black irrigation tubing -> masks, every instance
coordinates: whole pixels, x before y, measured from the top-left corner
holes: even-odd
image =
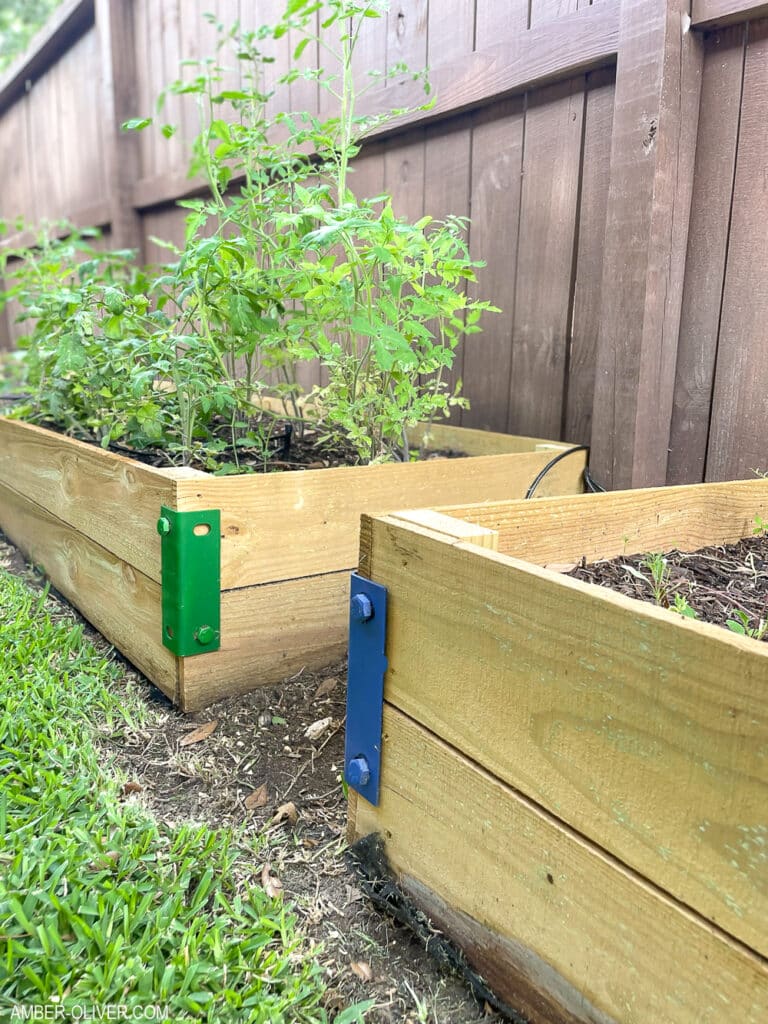
[[[583,445],[578,445],[561,452],[548,462],[537,475],[528,489],[525,495],[525,499],[531,499],[540,483],[553,467],[564,458],[577,452],[584,451],[589,452],[589,446]],[[587,491],[591,493],[604,492],[605,488],[596,481],[591,475],[588,466],[584,470],[584,480]]]

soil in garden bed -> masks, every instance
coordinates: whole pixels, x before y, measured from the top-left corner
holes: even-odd
[[[365,1019],[370,1024],[500,1024],[501,1018],[477,1002],[463,980],[439,967],[408,931],[368,902],[346,852],[346,804],[340,780],[343,766],[346,674],[343,662],[317,673],[302,672],[282,684],[221,702],[193,716],[183,715],[126,661],[122,683],[136,688],[147,712],[145,723],[116,739],[104,731],[105,762],[113,762],[126,779],[122,798],[144,807],[159,820],[174,823],[188,821],[238,827],[263,837],[262,858],[273,884],[278,883],[298,915],[305,935],[323,945],[319,957],[328,981],[326,1003],[330,1020],[346,1005],[371,998],[376,1003]],[[38,586],[42,579],[0,533],[0,566]],[[95,631],[86,625],[88,637],[115,660],[124,661]],[[82,618],[61,599],[62,613]]]
[[[630,597],[672,609],[688,607],[696,616],[686,613],[691,617],[768,641],[768,630],[759,637],[762,622],[768,619],[768,535],[762,534],[728,545],[707,547],[694,552],[671,551],[661,555],[633,555],[577,566],[567,574],[586,582],[606,587]]]
[[[291,422],[271,419],[267,422],[268,441],[263,448],[244,443],[235,449],[232,445],[230,427],[223,422],[216,432],[216,440],[221,446],[220,450],[193,458],[186,463],[192,468],[213,473],[233,474],[294,471],[360,465],[360,456],[352,445],[336,439],[329,441],[315,428],[298,431]],[[163,448],[138,449],[117,443],[108,445],[108,450],[157,468],[165,468],[182,464],[181,457]],[[411,455],[418,461],[440,458],[464,458],[467,454],[449,449],[439,450],[414,449]],[[98,446],[98,442],[86,436],[75,435],[52,421],[38,424],[46,429]],[[255,419],[251,427],[254,431],[263,423]]]

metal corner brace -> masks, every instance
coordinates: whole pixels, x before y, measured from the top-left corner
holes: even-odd
[[[220,510],[181,512],[163,506],[157,526],[161,539],[162,639],[164,645],[178,656],[188,656],[217,651],[220,646]]]
[[[384,681],[387,665],[385,653],[387,600],[386,588],[355,573],[351,574],[348,682],[345,754],[345,778],[348,785],[374,805],[378,805],[380,780]]]

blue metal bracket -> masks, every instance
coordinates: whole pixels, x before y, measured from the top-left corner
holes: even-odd
[[[387,660],[385,655],[387,596],[386,588],[352,572],[351,579],[348,680],[345,755],[345,779],[348,784],[373,805],[379,805],[384,679],[387,668]]]

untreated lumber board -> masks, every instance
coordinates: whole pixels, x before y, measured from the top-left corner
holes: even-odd
[[[667,480],[671,484],[693,483],[704,480],[723,297],[740,118],[746,35],[744,25],[709,34],[706,38],[698,134],[703,143],[697,146],[694,184],[675,382]]]
[[[743,96],[726,268],[706,468],[706,480],[720,480],[728,476],[753,476],[755,470],[768,471],[768,451],[765,444],[768,431],[766,329],[768,302],[764,285],[768,271],[768,241],[764,227],[768,213],[768,192],[762,185],[768,158],[768,136],[765,129],[768,112],[768,20],[749,25],[744,71]]]
[[[401,519],[363,517],[360,572],[388,588],[386,700],[437,736],[757,952],[768,955],[766,861],[768,789],[768,648],[763,644],[490,551],[432,533],[418,524],[409,529]],[[571,502],[584,510],[591,496]]]
[[[160,542],[156,530],[161,505],[173,506],[175,482],[177,472],[156,470],[129,459],[25,423],[0,418],[0,481],[66,523],[154,581],[160,581]],[[0,508],[0,529],[4,522],[4,510]]]
[[[752,533],[756,515],[768,519],[768,484],[761,479],[712,485],[694,485],[588,495],[577,501],[545,497],[535,503],[501,502],[444,508],[440,511],[499,532],[499,551],[538,564],[587,562],[624,555],[661,552],[674,548],[691,551],[705,546],[732,543]]]
[[[381,799],[378,809],[357,797],[353,829],[358,836],[378,831],[386,842],[386,852],[405,890],[433,923],[461,941],[476,969],[490,982],[496,994],[533,1024],[717,1024],[721,1021],[762,1024],[768,1014],[768,969],[763,961],[613,859],[577,833],[385,703]]]
[[[3,532],[36,565],[40,566],[56,588],[112,643],[120,650],[171,699],[177,700],[177,659],[161,644],[161,594],[160,585],[33,501],[0,483],[0,518]]]
[[[235,696],[261,686],[279,682],[301,670],[314,671],[343,657],[347,643],[349,591],[349,570],[236,590],[222,594],[221,613],[222,628],[221,649],[214,653],[183,659],[180,668],[179,703],[183,711],[195,711],[218,699]]]
[[[693,26],[699,29],[709,29],[768,16],[768,3],[751,0],[692,0],[691,12]]]
[[[665,483],[688,224],[692,189],[701,74],[702,39],[690,30],[688,0],[621,0],[620,23],[601,302],[602,307],[594,394],[591,466],[596,478],[612,489]]]
[[[436,459],[407,464],[390,464],[235,477],[190,478],[176,480],[176,506],[181,512],[219,507],[222,515],[221,581],[223,590],[353,568],[356,559],[359,516],[362,510],[375,515],[399,507],[417,507],[444,504],[455,499],[458,491],[483,501],[523,495],[540,470],[557,454],[557,449],[514,453],[507,458],[491,455],[460,459]],[[580,492],[584,452],[562,459],[542,481],[540,494]]]

